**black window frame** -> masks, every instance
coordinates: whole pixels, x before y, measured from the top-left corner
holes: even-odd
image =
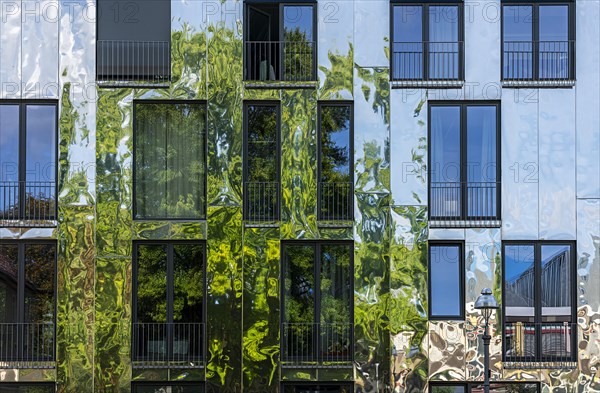
[[[405,81],[410,82],[428,82],[444,81],[465,82],[465,51],[464,47],[465,37],[464,8],[464,0],[426,0],[419,2],[412,0],[408,1],[398,0],[390,0],[390,80],[393,82],[401,82]],[[429,13],[428,11],[430,6],[457,6],[458,8],[458,74],[457,78],[435,78],[431,79],[429,76],[429,51],[426,43],[429,43]],[[409,6],[422,8],[422,21],[421,21],[423,50],[422,59],[422,78],[393,78],[395,66],[393,48],[395,43],[394,32],[394,6]],[[448,87],[455,87],[453,84]]]
[[[145,221],[205,221],[207,218],[208,196],[207,188],[208,184],[208,131],[209,127],[208,110],[208,104],[206,100],[163,100],[151,99],[149,100],[134,100],[132,106],[133,110],[132,117],[132,180],[133,184],[132,195],[132,216],[134,221],[142,222]],[[136,160],[137,138],[138,134],[136,116],[136,109],[138,105],[154,105],[175,105],[179,104],[196,105],[200,105],[204,106],[205,114],[205,129],[203,133],[204,137],[204,156],[205,160],[204,165],[205,170],[204,173],[204,208],[199,217],[149,217],[137,218],[137,175]]]
[[[428,186],[428,201],[429,205],[428,214],[429,221],[438,221],[448,224],[441,227],[455,227],[454,223],[466,222],[464,225],[456,225],[459,227],[470,227],[470,223],[484,221],[484,225],[478,225],[478,227],[495,227],[499,225],[493,225],[488,221],[500,221],[502,214],[501,194],[502,178],[501,163],[502,159],[501,152],[501,102],[497,100],[483,101],[464,100],[460,101],[444,100],[446,101],[429,101],[427,111],[427,130],[428,174],[427,178]],[[469,182],[467,174],[468,162],[468,151],[467,140],[468,136],[467,109],[476,106],[496,106],[496,182],[496,216],[492,218],[481,219],[476,216],[468,216],[468,200],[466,189]],[[460,107],[460,183],[461,187],[460,216],[432,216],[431,212],[432,192],[432,178],[431,174],[432,166],[432,154],[431,147],[432,135],[431,124],[432,126],[431,109],[434,107]]]
[[[350,298],[353,300],[350,308],[350,342],[353,349],[350,354],[349,358],[342,358],[338,361],[345,362],[349,362],[354,360],[354,349],[355,345],[354,338],[354,308],[355,302],[353,290],[355,282],[354,277],[354,240],[283,240],[280,245],[281,251],[280,286],[280,340],[281,358],[284,362],[300,360],[296,356],[286,355],[284,348],[286,348],[284,329],[284,324],[289,322],[285,320],[285,295],[286,289],[284,284],[286,277],[286,246],[312,246],[315,252],[315,259],[313,262],[313,273],[315,290],[314,299],[314,319],[313,324],[316,326],[320,325],[321,297],[321,247],[331,245],[346,245],[350,250],[349,257],[350,285],[351,289]],[[312,350],[312,356],[317,359],[318,346],[313,345]]]
[[[257,80],[251,78],[247,75],[248,71],[248,52],[251,51],[245,47],[249,42],[249,31],[250,25],[248,8],[264,5],[272,5],[277,4],[279,8],[278,12],[279,20],[278,42],[281,43],[285,42],[284,37],[284,6],[311,6],[313,10],[312,23],[313,46],[312,73],[312,78],[305,80],[287,80],[283,78],[283,51],[280,50],[279,59],[280,57],[280,64],[279,77],[274,80],[259,81],[277,84],[283,83],[290,84],[296,84],[306,82],[313,82],[317,81],[318,67],[318,5],[317,0],[299,0],[291,1],[269,0],[243,0],[243,19],[244,23],[243,34],[243,43],[244,47],[243,54],[243,82],[256,82]]]
[[[465,242],[460,240],[430,240],[428,243],[427,255],[428,261],[427,279],[428,287],[428,320],[435,321],[464,320],[466,315],[465,310],[466,299],[465,294],[466,267],[465,262]],[[432,289],[431,276],[432,265],[431,250],[432,246],[458,246],[459,250],[459,293],[460,315],[432,315],[432,301],[433,300],[431,290]]]
[[[19,173],[18,177],[19,187],[19,210],[17,220],[31,220],[25,218],[26,214],[26,204],[24,202],[27,181],[26,178],[27,170],[26,166],[27,122],[27,106],[50,106],[55,108],[55,126],[54,135],[56,142],[54,149],[54,180],[53,184],[54,194],[54,206],[51,217],[41,217],[40,220],[56,220],[58,213],[58,173],[59,151],[60,140],[59,137],[59,109],[57,100],[47,99],[24,99],[20,100],[2,99],[0,105],[19,106],[19,156],[18,169]],[[0,219],[0,227],[14,226],[4,224],[2,219]],[[49,226],[43,224],[34,226]],[[33,218],[37,221],[39,219]]]
[[[184,386],[192,388],[197,387],[201,387],[203,392],[206,392],[206,386],[205,382],[201,381],[141,381],[137,382],[131,382],[131,393],[137,393],[138,391],[137,387],[142,386]]]
[[[281,102],[273,100],[246,100],[243,104],[243,157],[242,161],[243,165],[243,219],[247,221],[267,221],[265,222],[278,221],[281,219],[281,195],[282,191],[281,182],[281,134],[282,130],[281,113]],[[277,141],[277,149],[276,153],[277,167],[276,173],[277,195],[276,211],[273,217],[250,217],[249,202],[249,195],[247,187],[249,175],[249,170],[248,159],[249,155],[248,150],[248,141],[249,123],[248,108],[252,106],[264,106],[276,108],[276,129],[275,133]]]
[[[577,325],[577,249],[575,240],[507,240],[502,242],[502,302],[501,309],[503,317],[503,335],[506,330],[506,323],[516,323],[520,321],[508,321],[509,317],[506,314],[506,289],[506,277],[505,260],[506,254],[505,250],[507,246],[534,246],[534,251],[535,298],[534,301],[534,322],[530,322],[522,321],[523,324],[535,324],[535,326],[539,326],[544,323],[557,325],[561,323],[567,323],[572,327]],[[541,247],[548,245],[562,245],[570,247],[570,281],[571,308],[570,321],[566,322],[546,322],[542,321],[542,309],[541,298],[542,290],[540,268],[541,270]],[[535,355],[533,358],[529,356],[520,358],[519,361],[528,362],[554,362],[558,360],[555,356],[544,356],[542,350],[542,342],[540,329],[536,328],[535,351]],[[578,348],[577,344],[578,336],[577,332],[571,332],[571,354],[567,357],[562,357],[557,361],[570,362],[574,362],[577,358]],[[507,361],[506,357],[507,350],[506,339],[502,339],[502,355],[503,361]]]
[[[350,195],[351,200],[350,207],[350,217],[342,219],[345,221],[354,221],[354,180],[355,182],[354,170],[354,105],[353,101],[345,100],[337,100],[335,101],[319,101],[317,104],[317,185],[317,220],[327,220],[323,217],[321,191],[322,192],[320,185],[321,183],[322,160],[323,156],[322,149],[322,119],[323,107],[348,107],[350,112],[349,143],[349,173],[351,186]]]
[[[206,326],[207,320],[207,298],[208,294],[207,281],[207,245],[205,240],[134,240],[132,244],[132,300],[131,309],[132,313],[131,328],[132,335],[131,346],[131,356],[133,361],[139,361],[143,362],[150,359],[140,355],[136,355],[135,326],[138,322],[137,308],[138,306],[138,246],[143,245],[148,245],[165,246],[167,254],[166,291],[167,292],[166,305],[166,319],[165,326],[173,325],[173,315],[174,293],[173,289],[174,285],[173,266],[173,246],[177,244],[185,244],[198,245],[203,247],[203,300],[202,322],[199,323]],[[204,328],[202,332],[201,344],[202,348],[200,356],[200,361],[205,361],[207,357],[207,344],[206,329]],[[167,335],[168,339],[166,359],[169,361],[176,360],[173,353],[172,345],[170,342],[173,336],[171,331],[171,335]]]
[[[539,82],[547,82],[551,84],[547,87],[557,87],[551,82],[562,81],[576,81],[576,8],[574,0],[507,0],[509,1],[501,0],[501,21],[500,25],[501,31],[500,37],[501,41],[501,80],[505,82],[514,80],[516,78],[507,78],[504,74],[504,68],[505,38],[504,33],[505,7],[518,6],[532,6],[532,12],[532,74],[531,78],[523,78],[518,80],[525,82],[525,88],[528,82],[534,83]],[[568,7],[568,31],[569,37],[568,41],[569,59],[569,74],[568,78],[540,78],[539,75],[539,10],[540,5],[545,6],[550,6],[555,5]]]
[[[25,312],[25,247],[29,245],[48,245],[54,247],[54,280],[53,284],[54,290],[53,297],[54,303],[53,318],[54,316],[53,327],[53,352],[51,358],[43,361],[56,362],[57,343],[56,340],[58,301],[57,302],[58,292],[58,243],[56,240],[40,239],[22,240],[6,239],[2,239],[2,246],[11,245],[17,245],[18,249],[18,255],[17,266],[18,270],[17,279],[17,324],[25,324],[30,322],[24,322]],[[0,359],[0,361],[15,362],[29,362],[33,355],[25,353],[23,345],[25,344],[21,341],[17,346],[17,354],[12,359]],[[17,340],[24,341],[20,331]],[[34,363],[39,360],[33,360]]]

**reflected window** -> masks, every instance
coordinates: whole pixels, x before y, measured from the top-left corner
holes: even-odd
[[[52,242],[19,242],[3,241],[0,245],[0,361],[13,361],[46,362],[54,360],[55,347],[54,340],[55,318],[55,303],[56,281],[55,277],[56,261],[56,245]]]
[[[574,2],[560,2],[552,3],[536,2],[530,3],[526,2],[512,3],[508,1],[503,3],[503,80],[520,82],[527,81],[549,81],[574,80],[574,59],[575,55],[573,30],[573,10]]]
[[[318,196],[318,211],[320,220],[353,220],[353,154],[352,105],[343,103],[327,103],[319,106],[319,131]]]
[[[134,157],[135,165],[134,172],[135,192],[134,219],[204,219],[206,212],[206,107],[204,103],[183,102],[155,103],[147,101],[135,103],[134,144]]]
[[[463,287],[464,277],[464,265],[462,259],[462,252],[463,248],[462,244],[438,243],[430,243],[429,250],[429,286],[430,290],[429,311],[430,319],[452,319],[450,318],[462,319],[464,315],[464,291]]]
[[[244,79],[251,81],[311,81],[316,79],[316,8],[313,2],[298,1],[291,4],[272,2],[249,2],[245,5],[246,25],[244,45],[245,49],[244,53],[245,57]]]
[[[500,217],[499,192],[500,165],[498,160],[499,120],[499,104],[483,102],[479,104],[441,103],[430,104],[429,120],[430,134],[430,168],[429,172],[430,186],[430,218],[435,221],[439,221],[439,225],[456,226],[465,225],[460,221],[469,221],[469,226],[497,226]]]
[[[391,78],[395,81],[427,81],[432,80],[445,81],[455,81],[463,79],[463,41],[462,4],[450,2],[446,4],[412,4],[403,2],[402,4],[397,3],[392,6],[392,48],[391,61],[392,65]]]
[[[190,363],[202,361],[204,352],[205,276],[205,243],[189,242],[141,242],[134,245],[134,280],[133,309],[134,313],[133,332],[133,354],[134,362],[155,362],[180,361]]]
[[[351,384],[319,384],[321,385],[313,384],[298,384],[290,383],[283,385],[283,393],[351,393],[354,391]]]
[[[352,258],[353,248],[352,243],[346,242],[325,243],[290,242],[283,246],[283,275],[284,279],[282,321],[283,341],[282,356],[288,362],[351,361],[353,356],[353,271]]]
[[[505,383],[491,382],[490,387],[490,393],[536,393],[540,392],[539,385],[538,383]],[[484,387],[481,385],[472,385],[469,393],[484,393]]]
[[[280,111],[278,103],[246,103],[245,108],[245,132],[244,139],[245,143],[244,176],[244,219],[252,221],[274,221],[279,219],[280,167],[280,155],[279,138],[280,130],[279,117]]]
[[[132,384],[132,393],[205,393],[204,384],[200,383],[176,383],[172,382],[158,383],[152,382],[154,383],[136,383]]]
[[[467,393],[467,386],[463,384],[445,384],[442,383],[438,384],[431,384],[430,386],[429,393]]]
[[[576,327],[575,322],[574,285],[573,280],[575,276],[574,245],[568,242],[506,242],[503,253],[505,336],[505,361],[567,361],[573,358],[575,351]]]
[[[38,102],[6,103],[0,100],[0,226],[7,225],[4,221],[12,221],[11,226],[33,225],[13,222],[18,220],[37,221],[34,225],[46,226],[42,221],[56,219],[56,179],[57,163],[56,159],[57,145],[57,107],[55,102]]]
[[[0,386],[0,393],[54,393],[56,388],[55,388],[54,384],[46,383],[5,383],[3,382]]]

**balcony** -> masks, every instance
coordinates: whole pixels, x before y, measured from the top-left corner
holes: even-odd
[[[55,367],[55,328],[54,323],[0,323],[0,369],[19,369],[23,368],[46,369]]]
[[[312,41],[246,41],[244,45],[245,61],[245,69],[244,80],[252,82],[246,86],[254,87],[285,86],[284,81],[294,87],[316,87],[316,43]]]
[[[349,323],[282,323],[282,359],[284,367],[303,368],[317,367],[322,368],[341,368],[352,367],[354,349],[353,344],[353,324]]]
[[[168,87],[170,80],[170,41],[132,41],[110,40],[98,40],[96,49],[97,59],[97,82],[100,87]]]
[[[319,214],[318,219],[322,221],[338,222],[343,221],[353,221],[353,183],[349,182],[320,182],[318,185],[318,200],[319,204],[318,209]]]
[[[577,335],[578,327],[576,323],[562,322],[528,323],[524,322],[514,322],[504,324],[504,360],[504,368],[511,369],[573,369],[577,367]]]
[[[574,65],[575,41],[504,41],[503,46],[503,85],[509,87],[568,87],[574,85]]]
[[[56,226],[56,190],[56,182],[7,181],[9,182],[0,182],[0,227],[52,227]]]
[[[440,88],[449,87],[461,87],[464,81],[463,70],[463,42],[394,42],[392,46],[392,70],[391,77],[392,85],[396,87],[435,87]]]
[[[246,182],[244,186],[245,203],[244,212],[244,217],[246,221],[264,222],[275,221],[279,220],[279,182]]]
[[[430,186],[429,203],[430,227],[451,228],[478,227],[500,227],[500,182],[431,182]]]
[[[205,324],[201,323],[133,323],[132,344],[132,356],[133,366],[137,368],[153,369],[160,368],[200,368],[204,367]]]

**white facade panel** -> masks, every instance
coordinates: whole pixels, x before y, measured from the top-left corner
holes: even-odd
[[[21,6],[21,0],[14,1],[0,0],[0,7],[1,12],[0,29],[0,98],[5,99],[16,99],[21,98],[21,67],[22,45]]]
[[[389,67],[389,61],[386,55],[386,51],[389,45],[388,39],[390,34],[390,1],[372,0],[366,1],[362,0],[354,1],[354,26],[360,26],[360,30],[355,30],[354,39],[355,63],[361,67]]]

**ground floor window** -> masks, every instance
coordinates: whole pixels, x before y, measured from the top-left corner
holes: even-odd
[[[55,392],[55,385],[52,383],[27,383],[29,384],[21,383],[4,383],[0,385],[0,393],[51,393]]]
[[[335,383],[329,384],[325,383],[317,384],[289,383],[285,383],[282,387],[282,393],[349,393],[353,392],[353,385],[350,383],[345,384]]]
[[[430,393],[484,393],[484,388],[482,384],[454,383],[438,383],[432,382],[430,385]],[[490,393],[540,393],[540,388],[539,383],[518,383],[496,382],[491,382],[490,387]]]
[[[132,393],[204,393],[205,391],[203,383],[183,383],[161,382],[153,382],[151,383],[137,383],[132,385]]]

